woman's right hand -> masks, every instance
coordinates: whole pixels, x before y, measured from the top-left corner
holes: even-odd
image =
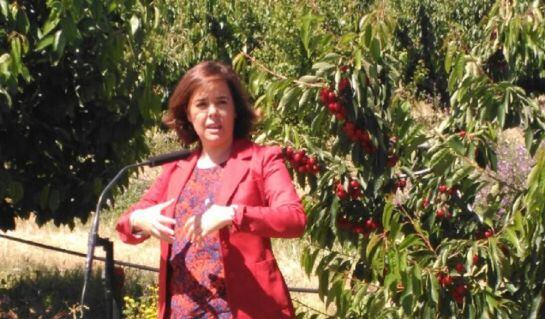
[[[132,212],[130,218],[133,233],[142,232],[147,235],[150,235],[166,242],[172,243],[174,239],[174,231],[169,225],[176,225],[176,220],[160,214],[162,210],[173,203],[174,199],[169,200],[144,209],[138,209]]]

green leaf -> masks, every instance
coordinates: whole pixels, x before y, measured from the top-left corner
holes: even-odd
[[[382,224],[384,228],[384,230],[389,231],[390,229],[390,224],[393,211],[393,204],[391,201],[387,201],[383,211],[382,218]]]
[[[56,189],[54,189],[50,191],[48,205],[49,209],[54,212],[59,208],[60,202],[60,192]]]
[[[371,236],[369,242],[367,245],[366,250],[366,258],[370,260],[374,259],[372,257],[374,254],[379,245],[382,242],[382,238],[379,236],[374,234],[372,235]]]
[[[17,30],[21,33],[27,34],[29,32],[30,24],[30,23],[26,14],[25,10],[18,10],[16,18]]]
[[[310,75],[307,75],[300,77],[299,80],[301,82],[312,84],[313,83],[319,82],[319,78],[316,76]]]
[[[373,38],[370,48],[371,53],[375,61],[380,61],[381,55],[381,48],[379,39]]]
[[[319,62],[314,64],[313,63],[312,69],[323,71],[329,70],[330,69],[335,68],[335,65],[334,65],[330,63],[324,62]]]
[[[156,29],[158,28],[161,20],[161,14],[160,9],[156,6],[154,6],[154,17],[153,28]]]
[[[33,50],[37,52],[40,51],[53,44],[55,40],[55,36],[53,35],[48,35],[40,40],[37,44],[35,49]]]
[[[284,109],[285,107],[289,107],[294,105],[299,95],[301,90],[300,89],[296,87],[292,87],[285,90],[283,95],[279,103],[279,109]]]
[[[442,175],[451,162],[452,162],[453,158],[448,149],[440,149],[439,151],[434,154],[433,155],[430,161],[431,168],[434,172],[434,173],[438,175]]]
[[[44,24],[42,28],[42,37],[47,35],[53,30],[56,28],[60,21],[63,10],[62,3],[61,5],[60,1],[56,1],[52,3],[50,12],[48,18]]]
[[[428,274],[429,288],[430,296],[432,301],[437,304],[439,300],[439,292],[441,288],[440,289],[439,283],[437,279],[433,274],[429,273]]]
[[[0,87],[0,94],[4,96],[5,96],[6,100],[7,106],[11,108],[12,104],[12,100],[10,95],[7,90],[3,89],[5,88]],[[1,67],[0,69],[1,71]],[[1,125],[1,121],[0,122]],[[1,117],[0,119],[1,120]]]
[[[507,91],[504,98],[504,102],[499,105],[498,108],[497,113],[497,117],[499,125],[503,128],[505,124],[505,118],[506,114],[508,111],[508,106],[511,94]]]
[[[301,40],[305,49],[307,57],[310,57],[311,54],[309,49],[309,45],[311,33],[310,31],[311,27],[311,24],[314,19],[314,18],[310,12],[300,19],[302,20],[300,34],[301,32]]]
[[[21,61],[22,57],[21,42],[19,37],[16,36],[11,39],[10,45],[11,43],[11,56],[13,60],[12,60],[15,65],[17,72],[21,71],[22,66],[22,62]]]
[[[24,189],[23,185],[19,182],[11,182],[8,187],[8,189],[7,193],[9,198],[15,203],[17,203],[23,198],[24,194]]]
[[[0,13],[6,18],[8,17],[9,13],[8,7],[8,3],[7,0],[0,0]]]
[[[466,149],[459,137],[456,135],[452,136],[447,140],[447,142],[448,146],[452,149],[459,155],[464,156],[466,152]]]
[[[139,29],[140,29],[141,23],[140,19],[135,15],[133,15],[130,19],[131,34],[134,36]]]
[[[61,57],[63,55],[64,49],[66,43],[65,40],[64,31],[62,30],[58,30],[55,34],[55,36],[53,44],[53,50],[57,53],[58,57]]]

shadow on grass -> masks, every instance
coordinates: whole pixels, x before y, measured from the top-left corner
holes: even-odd
[[[39,319],[46,319],[79,318],[79,312],[76,311],[79,305],[83,280],[83,271],[79,269],[64,270],[50,269],[43,267],[33,267],[27,266],[24,271],[19,271],[15,274],[11,273],[0,273],[0,319]],[[93,274],[88,286],[86,301],[89,307],[86,313],[88,318],[106,318],[105,308],[104,293],[100,276],[101,269],[97,267]],[[123,295],[139,298],[144,292],[144,287],[152,282],[151,276],[142,276],[136,271],[130,271],[127,275],[126,283],[123,288]]]

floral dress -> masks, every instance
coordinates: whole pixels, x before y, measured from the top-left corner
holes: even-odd
[[[214,198],[220,184],[222,165],[205,169],[195,168],[180,196],[175,208],[175,239],[171,247],[171,252],[169,262],[169,281],[168,294],[171,306],[166,308],[171,319],[196,318],[206,319],[211,318],[227,319],[232,317],[226,296],[223,265],[218,232],[213,233],[205,237],[200,245],[194,245],[187,240],[181,230],[187,219],[192,215],[204,213],[208,207],[214,203]]]

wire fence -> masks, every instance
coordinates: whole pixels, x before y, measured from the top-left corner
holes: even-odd
[[[75,251],[56,247],[23,239],[3,234],[0,234],[0,238],[2,238],[17,242],[24,244],[29,245],[62,253],[85,258],[87,254]],[[117,265],[141,270],[154,272],[158,273],[159,269],[158,268],[127,262],[118,260],[114,260],[114,264]],[[318,293],[318,289],[311,288],[293,287],[288,287],[289,291],[293,292],[302,293]],[[94,256],[92,260],[96,260],[104,262],[106,258],[102,257]]]

